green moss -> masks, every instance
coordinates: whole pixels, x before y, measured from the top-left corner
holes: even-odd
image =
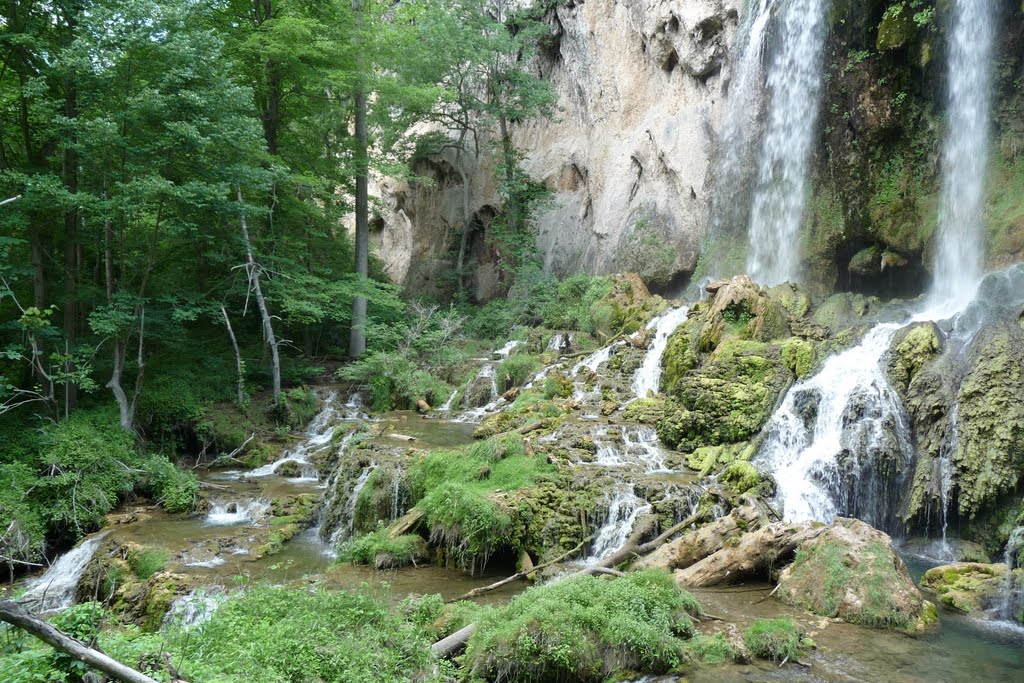
[[[127,559],[130,568],[139,579],[146,580],[155,574],[164,570],[170,558],[169,552],[165,549],[153,547],[138,547],[129,552]]]
[[[829,184],[817,188],[808,204],[806,216],[806,224],[803,232],[803,252],[807,255],[808,267],[808,280],[815,294],[821,295],[834,290],[838,277],[834,256],[845,239],[848,232],[846,218],[840,192],[833,186]]]
[[[783,344],[781,353],[783,362],[795,375],[799,379],[807,377],[811,374],[815,366],[816,358],[814,346],[808,341],[794,337],[789,339]]]
[[[888,7],[878,28],[878,33],[876,43],[876,49],[880,51],[893,50],[904,46],[915,36],[917,27],[913,19],[913,11],[907,2],[895,2]]]
[[[481,616],[478,628],[469,641],[465,665],[476,674],[490,680],[544,680],[603,681],[626,673],[663,674],[675,669],[685,662],[685,639],[695,634],[690,614],[699,609],[692,597],[680,590],[667,572],[634,572],[616,580],[586,576],[578,577],[531,589],[514,599],[506,606],[494,609]]]
[[[706,665],[713,665],[735,660],[739,657],[739,652],[721,632],[710,636],[697,633],[686,645],[686,650],[690,658]]]
[[[731,464],[719,475],[718,479],[728,491],[738,494],[743,494],[759,486],[761,479],[760,473],[754,465],[745,461],[736,461]]]
[[[930,361],[938,355],[942,347],[942,342],[939,330],[933,323],[921,323],[899,333],[896,340],[895,353],[890,363],[891,372],[898,385],[906,389],[919,371]]]
[[[994,599],[999,598],[1005,584],[1006,566],[974,563],[958,563],[929,569],[923,576],[920,583],[921,587],[937,594],[940,602],[945,606],[966,613],[977,612],[991,605]]]
[[[625,420],[642,424],[652,425],[657,423],[664,411],[665,400],[656,398],[642,398],[629,403],[623,411],[623,416]]]
[[[775,619],[756,619],[744,631],[743,636],[746,647],[755,656],[774,661],[785,661],[798,659],[801,651],[801,631],[792,620],[785,618]]]

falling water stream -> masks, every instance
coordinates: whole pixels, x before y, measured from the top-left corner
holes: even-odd
[[[759,284],[770,285],[799,280],[799,246],[811,152],[816,136],[823,79],[822,59],[827,26],[828,0],[790,0],[782,4],[778,30],[779,44],[767,70],[768,112],[750,218],[748,272]],[[760,14],[771,12],[772,3],[762,2],[757,4]],[[751,26],[759,26],[759,18]]]

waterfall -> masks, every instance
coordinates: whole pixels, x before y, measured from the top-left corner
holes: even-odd
[[[995,35],[993,3],[989,0],[955,0],[946,68],[948,85],[946,133],[942,161],[943,182],[940,200],[938,237],[934,268],[934,282],[931,294],[933,305],[944,305],[958,311],[971,300],[981,273],[984,255],[984,195],[990,130],[993,47]]]
[[[736,197],[749,197],[747,186],[750,180],[748,169],[754,162],[752,156],[759,140],[759,121],[763,108],[763,86],[765,41],[775,0],[752,0],[738,32],[738,41],[734,51],[738,58],[731,66],[727,88],[728,104],[727,118],[721,134],[722,148],[717,164],[716,190],[712,216],[711,233],[717,238],[733,234],[740,227],[746,225],[749,215],[749,203],[737,202]]]
[[[213,504],[204,519],[204,524],[210,526],[225,526],[259,522],[270,510],[270,505],[267,501],[259,500],[245,501]]]
[[[21,599],[35,603],[38,611],[50,611],[66,609],[74,603],[79,581],[96,552],[100,544],[109,532],[105,531],[91,536],[63,555],[41,576],[31,581]]]
[[[456,388],[452,393],[446,401],[438,410],[440,412],[450,412],[452,406],[454,401],[458,394],[458,390]]]
[[[251,471],[247,476],[260,477],[273,475],[279,467],[286,463],[296,463],[300,467],[301,479],[314,480],[319,476],[315,466],[311,461],[312,456],[330,447],[335,427],[335,422],[341,419],[349,419],[347,411],[345,416],[340,415],[336,407],[337,393],[332,391],[324,399],[324,406],[306,429],[304,440],[286,453],[281,459]]]
[[[653,331],[653,337],[640,367],[633,378],[632,391],[639,398],[646,398],[650,392],[658,393],[662,369],[661,364],[662,356],[667,346],[669,338],[678,327],[687,320],[689,308],[683,305],[682,307],[670,309],[650,322],[646,328]]]
[[[897,482],[906,471],[912,454],[909,421],[898,395],[887,379],[882,360],[901,324],[881,324],[872,329],[858,346],[829,358],[818,375],[795,384],[764,430],[764,440],[754,461],[775,475],[779,496],[787,521],[830,521],[837,515],[855,516],[879,528],[888,529],[896,514]]]
[[[636,495],[633,490],[631,485],[626,484],[621,486],[616,490],[610,503],[607,517],[605,522],[597,532],[592,547],[590,556],[585,560],[585,564],[595,564],[613,553],[625,544],[638,518],[651,510],[651,505]]]
[[[201,587],[193,590],[186,595],[175,598],[163,620],[163,625],[176,625],[186,630],[202,624],[210,620],[217,608],[227,600],[228,594],[224,589],[217,587],[205,588]]]
[[[1004,561],[1007,566],[1007,573],[1004,585],[1004,599],[999,612],[1000,616],[1004,619],[1017,622],[1021,621],[1024,616],[1024,592],[1021,584],[1024,580],[1024,576],[1019,578],[1014,576],[1014,568],[1020,565],[1021,553],[1024,548],[1024,527],[1016,527],[1009,537],[1004,555]]]
[[[345,517],[339,523],[330,537],[330,547],[335,548],[343,542],[354,537],[355,518],[356,508],[359,496],[372,474],[377,468],[377,463],[373,462],[368,466],[363,468],[350,493],[345,508]]]
[[[766,131],[762,145],[759,169],[750,219],[748,271],[753,279],[764,286],[799,280],[799,245],[809,163],[816,134],[823,78],[822,57],[826,33],[826,12],[829,0],[790,0],[784,4],[778,34],[782,44],[768,66],[767,85],[770,95]],[[762,12],[769,3],[762,3]]]

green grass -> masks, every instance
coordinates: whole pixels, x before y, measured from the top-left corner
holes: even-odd
[[[379,569],[407,566],[425,558],[427,553],[426,542],[420,537],[413,534],[402,535],[395,538],[390,537],[386,530],[382,529],[361,536],[345,545],[340,552],[338,559],[356,564],[365,564],[374,566]]]
[[[792,620],[784,618],[759,619],[752,622],[744,631],[743,637],[747,648],[755,656],[775,661],[783,661],[796,659],[800,653],[801,632]]]
[[[155,574],[163,571],[169,560],[170,556],[168,551],[162,548],[148,547],[143,547],[138,550],[129,554],[128,559],[129,566],[138,578],[145,581]]]
[[[487,680],[558,681],[604,681],[624,673],[663,674],[678,669],[685,661],[685,641],[695,633],[691,616],[699,613],[699,606],[691,596],[678,588],[669,573],[645,570],[612,580],[588,576],[582,576],[530,589],[506,605],[488,611],[479,618],[477,630],[470,640],[464,663],[474,674]]]
[[[408,477],[412,497],[425,515],[432,532],[432,541],[445,547],[451,559],[463,566],[474,570],[484,566],[493,552],[500,548],[516,548],[514,533],[517,529],[513,501],[501,500],[500,494],[507,494],[539,482],[555,473],[554,467],[543,458],[526,455],[523,439],[517,435],[505,435],[478,442],[466,448],[454,451],[436,451],[427,455],[410,467]]]
[[[686,650],[691,658],[709,666],[735,660],[738,654],[736,649],[722,633],[717,633],[709,637],[698,633],[687,643]]]

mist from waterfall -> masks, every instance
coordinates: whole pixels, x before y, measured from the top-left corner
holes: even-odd
[[[826,19],[828,0],[790,0],[783,4],[777,32],[782,43],[767,68],[767,85],[770,99],[749,226],[750,250],[748,257],[748,272],[757,283],[768,286],[800,279],[800,235],[811,155],[816,135],[823,81],[823,55],[827,24]],[[761,11],[771,11],[771,3],[759,3]]]
[[[984,255],[984,202],[986,170],[989,157],[994,29],[994,8],[989,0],[954,0],[947,55],[947,120],[942,162],[943,181],[940,201],[937,246],[934,265],[934,280],[929,307],[943,310],[948,314],[959,310],[972,300],[982,270]]]

